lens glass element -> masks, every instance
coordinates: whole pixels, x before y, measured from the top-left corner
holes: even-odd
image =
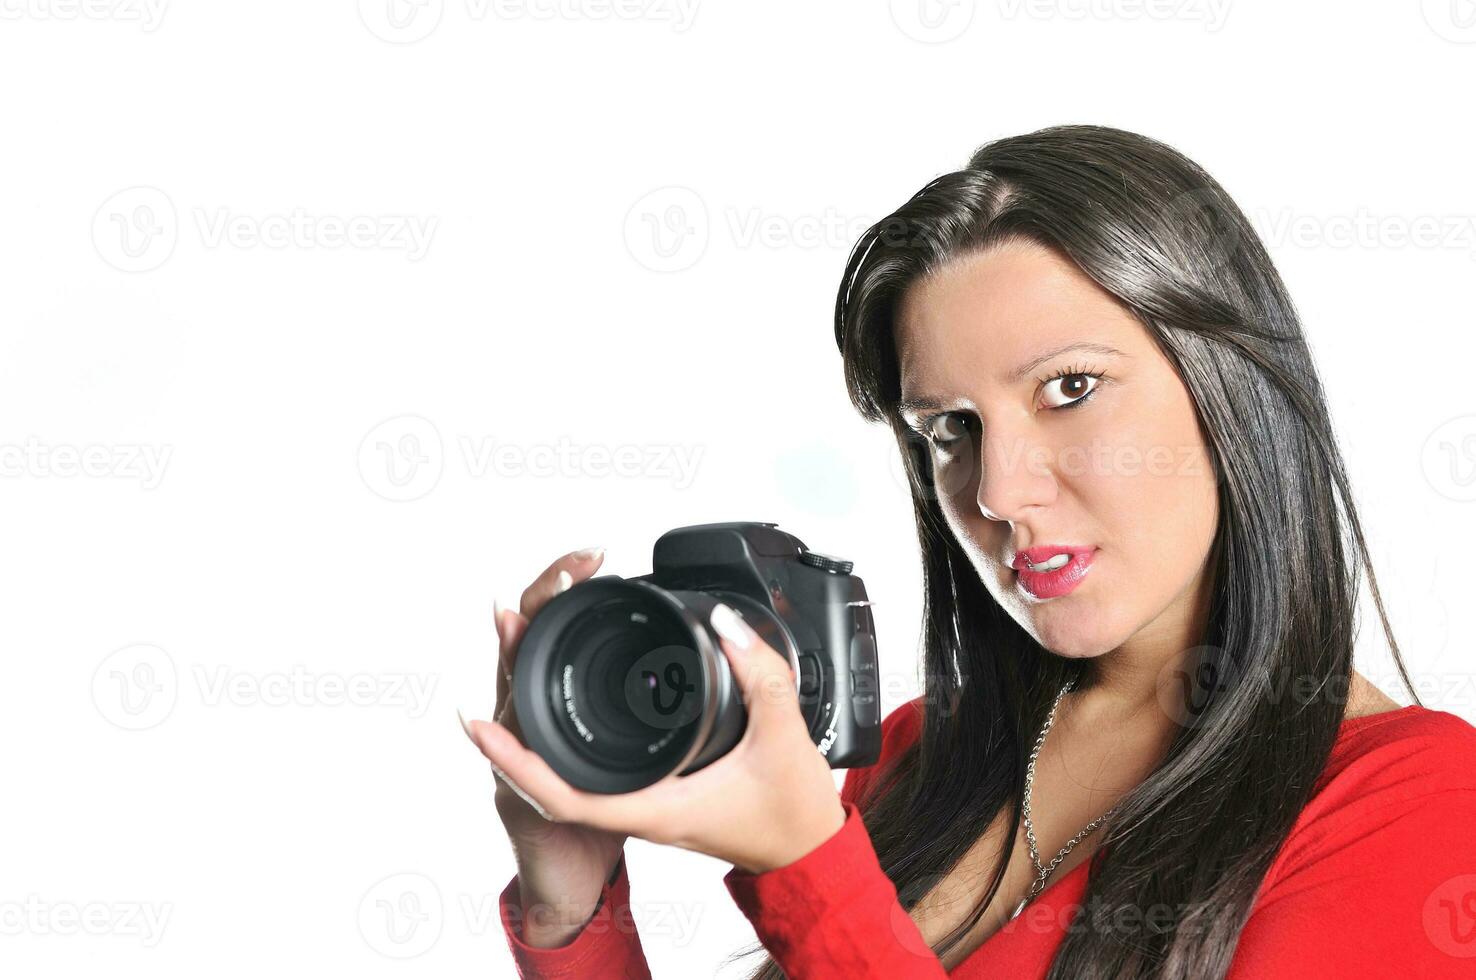
[[[572,749],[595,764],[615,771],[644,770],[656,764],[677,765],[690,746],[705,700],[702,664],[690,629],[674,611],[647,596],[627,594],[603,600],[578,614],[561,633],[553,661],[556,696],[555,717]]]

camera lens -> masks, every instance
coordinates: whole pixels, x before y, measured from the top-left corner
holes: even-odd
[[[588,580],[549,601],[530,623],[517,652],[513,691],[518,719],[528,745],[571,785],[595,792],[628,792],[706,763],[735,744],[746,720],[728,665],[705,619],[716,599],[702,592],[668,591],[648,582],[608,576]]]
[[[626,769],[651,763],[678,762],[702,709],[700,656],[685,625],[668,611],[639,596],[607,598],[591,606],[570,623],[559,643],[553,666],[564,709],[555,714],[566,739],[594,762],[610,768]]]

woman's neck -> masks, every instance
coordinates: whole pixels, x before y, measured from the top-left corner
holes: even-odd
[[[1176,713],[1185,696],[1185,681],[1193,678],[1200,646],[1204,643],[1213,597],[1211,567],[1208,561],[1198,577],[1157,617],[1116,648],[1087,661],[1083,677],[1068,698],[1079,723],[1096,723],[1111,727],[1157,720],[1166,732],[1177,725]]]

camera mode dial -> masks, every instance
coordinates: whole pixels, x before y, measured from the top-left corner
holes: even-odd
[[[806,564],[834,574],[849,575],[855,564],[851,561],[808,550],[799,554],[799,561]]]

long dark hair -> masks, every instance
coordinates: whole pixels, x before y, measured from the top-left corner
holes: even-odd
[[[1027,756],[1054,696],[1086,663],[1055,656],[1029,636],[992,597],[942,517],[927,444],[899,417],[900,376],[892,329],[898,301],[910,284],[952,258],[1010,240],[1055,248],[1134,313],[1169,358],[1191,396],[1215,466],[1220,517],[1206,571],[1215,577],[1205,635],[1193,650],[1186,716],[1159,767],[1121,801],[1092,855],[1083,909],[1167,910],[1104,922],[1085,913],[1073,921],[1047,975],[1051,978],[1223,978],[1263,877],[1322,773],[1337,735],[1351,681],[1361,567],[1401,676],[1418,704],[1382,603],[1322,390],[1292,302],[1253,227],[1216,181],[1179,151],[1142,135],[1096,125],[1063,125],[989,142],[974,153],[966,167],[933,180],[863,234],[850,253],[835,307],[835,332],[850,397],[864,418],[892,426],[908,473],[924,573],[924,716],[919,739],[872,782],[863,804],[864,821],[883,868],[909,911],[959,860],[1005,806],[1014,814],[1006,842],[1017,837]],[[1005,871],[1002,863],[972,915],[933,948],[941,956],[962,939],[993,898]],[[754,977],[784,976],[768,959]]]

